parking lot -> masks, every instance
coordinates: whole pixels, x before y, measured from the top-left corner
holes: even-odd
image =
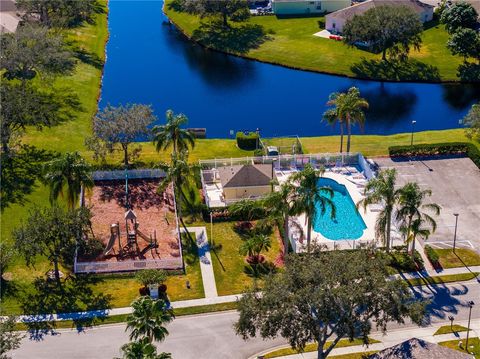
[[[438,204],[443,208],[437,220],[438,229],[426,242],[437,248],[447,248],[453,244],[455,225],[455,218],[454,213],[458,213],[457,246],[465,248],[473,248],[480,252],[480,171],[469,158],[455,158],[437,157],[435,158],[416,158],[411,161],[403,159],[379,158],[374,159],[379,165],[381,169],[392,168],[397,169],[397,184],[401,186],[408,182],[417,182],[422,189],[429,189],[433,192],[430,201]]]

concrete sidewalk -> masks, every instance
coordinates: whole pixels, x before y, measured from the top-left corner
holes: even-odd
[[[393,346],[412,338],[418,338],[433,343],[437,343],[445,341],[462,339],[466,338],[467,332],[458,332],[458,336],[454,334],[433,335],[442,324],[424,328],[417,328],[399,329],[388,331],[386,335],[379,333],[374,333],[369,337],[382,342],[369,345],[368,347],[364,346],[353,346],[333,349],[329,356],[375,351],[379,351]],[[317,352],[307,352],[305,353],[297,354],[278,357],[277,359],[317,359]],[[480,319],[472,319],[470,326],[471,329],[469,337],[471,338],[480,336]],[[248,359],[254,359],[269,352],[279,349],[288,348],[288,346],[280,346],[256,354]],[[467,321],[457,321],[453,324],[461,325],[467,327]],[[447,321],[446,325],[450,324]]]
[[[207,298],[217,297],[218,296],[214,274],[210,250],[208,241],[207,232],[205,227],[188,227],[188,231],[195,233],[197,245],[203,284],[205,296]],[[181,231],[183,233],[186,231],[182,228]]]

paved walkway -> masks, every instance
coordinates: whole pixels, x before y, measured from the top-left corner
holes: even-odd
[[[206,298],[212,298],[218,296],[214,274],[206,228],[204,227],[188,227],[188,231],[195,233],[196,237],[196,241],[198,249],[198,253],[200,261],[200,265],[204,290]],[[182,234],[186,231],[182,229]]]
[[[466,338],[466,332],[460,332],[455,334],[433,335],[440,326],[437,325],[425,328],[414,328],[390,330],[386,335],[379,333],[373,334],[369,337],[382,342],[369,345],[368,347],[364,346],[353,346],[333,349],[330,356],[372,351],[379,351],[391,347],[411,338],[418,338],[433,343],[437,343],[445,341],[462,339]],[[317,352],[308,352],[305,353],[283,356],[276,359],[317,359]],[[472,319],[470,326],[471,329],[469,337],[471,338],[480,336],[480,319]],[[250,357],[250,359],[256,358],[274,350],[289,347],[284,345],[258,353]],[[458,325],[467,326],[467,321],[454,321]]]

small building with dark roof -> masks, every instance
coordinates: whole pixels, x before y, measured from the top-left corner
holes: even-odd
[[[438,344],[431,343],[417,338],[413,338],[399,344],[383,350],[370,356],[369,359],[448,359],[474,359],[473,355],[468,354],[442,346]]]
[[[414,12],[418,14],[420,20],[424,23],[433,20],[434,6],[417,0],[368,0],[354,5],[334,12],[325,16],[325,22],[326,24],[325,29],[333,33],[342,33],[344,27],[347,21],[351,20],[356,15],[361,15],[370,9],[381,6],[405,6],[411,8]]]
[[[223,195],[225,200],[228,201],[262,197],[271,192],[272,184],[271,186],[272,181],[275,177],[272,164],[250,164],[246,165],[238,165],[226,166],[217,168],[218,174],[223,190]]]

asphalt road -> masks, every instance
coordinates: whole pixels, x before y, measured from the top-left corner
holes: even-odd
[[[165,341],[159,345],[159,351],[171,352],[174,359],[246,358],[265,349],[284,343],[283,339],[264,341],[257,338],[245,342],[240,337],[236,336],[232,327],[239,315],[234,311],[226,312],[176,318],[168,327],[170,334]],[[14,359],[27,359],[86,358],[90,359],[103,358],[112,358],[120,356],[119,347],[128,341],[124,325],[112,325],[92,328],[80,333],[72,330],[59,330],[59,334],[54,336],[47,336],[41,341],[33,341],[27,338],[23,340],[21,348],[11,354]],[[431,324],[448,321],[448,316],[452,315],[458,320],[464,320],[468,318],[468,308],[467,301],[473,300],[478,303],[473,307],[472,318],[480,318],[480,283],[473,281],[467,283],[416,288],[416,295],[426,298],[431,298],[428,319]],[[398,328],[402,326],[391,324],[391,328]],[[402,327],[408,328],[414,325],[407,324]]]

